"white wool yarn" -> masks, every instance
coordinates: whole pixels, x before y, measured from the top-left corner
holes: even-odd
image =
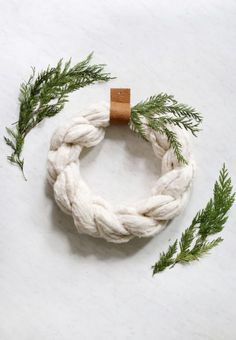
[[[174,129],[183,148],[182,153],[189,164],[180,164],[170,146],[166,137],[157,133],[153,130],[147,131],[147,137],[152,145],[155,154],[162,162],[162,175],[153,186],[151,196],[146,199],[131,206],[124,205],[117,207],[113,207],[101,197],[95,196],[81,176],[79,166],[79,158],[82,148],[94,146],[103,140],[105,133],[105,129],[109,124],[109,104],[102,103],[88,109],[80,116],[71,120],[63,126],[58,128],[52,136],[48,158],[48,180],[53,187],[55,199],[60,208],[66,213],[72,216],[78,232],[105,239],[110,242],[120,243],[128,241],[134,237],[147,237],[152,236],[161,231],[166,225],[168,221],[180,213],[187,200],[194,174],[194,164],[191,153],[188,134],[185,130],[178,128]]]

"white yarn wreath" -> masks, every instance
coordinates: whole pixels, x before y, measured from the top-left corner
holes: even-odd
[[[189,135],[185,130],[178,128],[173,128],[182,146],[182,153],[189,164],[179,163],[165,136],[147,128],[147,138],[150,142],[157,158],[162,160],[162,175],[153,186],[151,196],[146,199],[131,206],[124,205],[113,207],[101,197],[95,196],[81,176],[79,166],[79,157],[83,147],[93,147],[104,139],[105,129],[109,124],[109,104],[102,104],[91,107],[80,116],[71,120],[63,126],[58,128],[52,136],[48,158],[48,180],[53,187],[55,199],[60,208],[66,213],[72,216],[78,232],[105,239],[110,242],[120,243],[128,241],[134,237],[147,237],[152,236],[161,231],[169,221],[180,213],[187,200],[194,174],[194,166],[189,143]]]

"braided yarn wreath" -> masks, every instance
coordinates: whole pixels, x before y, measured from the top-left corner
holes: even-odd
[[[58,128],[52,136],[48,158],[48,180],[53,187],[55,199],[60,208],[66,213],[72,216],[78,232],[105,239],[110,242],[119,243],[126,242],[135,237],[147,237],[152,236],[161,231],[169,221],[180,213],[187,200],[194,174],[194,164],[190,149],[188,132],[174,126],[174,130],[182,146],[182,152],[188,164],[179,163],[173,150],[170,146],[166,136],[159,134],[153,130],[147,131],[146,135],[153,148],[156,157],[162,161],[162,175],[157,181],[152,189],[151,196],[140,202],[135,203],[131,206],[123,205],[114,207],[100,197],[94,195],[81,176],[79,165],[79,157],[83,147],[92,147],[102,141],[105,135],[105,129],[109,124],[109,105],[103,103],[86,109],[82,115],[71,120],[63,126]]]

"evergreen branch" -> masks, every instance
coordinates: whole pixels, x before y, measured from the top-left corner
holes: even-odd
[[[164,253],[164,252],[160,254],[160,258],[158,262],[153,266],[153,275],[164,270],[165,268],[170,266],[173,265],[174,261],[174,259],[173,257],[177,250],[177,240],[171,245],[170,245],[166,253]]]
[[[166,135],[169,142],[176,155],[177,158],[180,163],[187,164],[187,162],[183,156],[182,153],[182,146],[180,142],[178,141],[176,133],[170,130],[165,126],[164,127],[159,129],[159,132]]]
[[[68,95],[73,92],[88,85],[92,84],[98,81],[108,81],[112,79],[109,73],[104,73],[104,64],[91,65],[92,53],[86,59],[71,67],[71,60],[63,64],[62,58],[55,67],[48,66],[47,70],[41,71],[37,76],[34,67],[32,70],[32,74],[27,82],[23,83],[20,88],[19,102],[20,106],[18,120],[12,129],[7,128],[7,132],[8,136],[4,138],[7,145],[12,149],[12,153],[8,158],[10,162],[17,165],[23,173],[24,162],[22,155],[22,151],[26,135],[38,124],[47,117],[52,117],[61,111],[68,100]]]
[[[210,199],[205,208],[199,211],[194,218],[189,228],[188,228],[182,233],[180,241],[176,241],[168,248],[167,252],[162,252],[158,261],[153,265],[153,275],[168,268],[172,268],[176,263],[188,263],[199,259],[224,240],[220,237],[209,241],[209,237],[222,231],[228,218],[227,214],[234,202],[235,198],[235,193],[233,193],[232,181],[224,164],[219,175],[219,177],[214,186],[213,193],[213,197]]]
[[[131,114],[130,125],[131,129],[139,134],[146,140],[148,140],[147,131],[151,129],[167,136],[168,141],[173,149],[179,162],[187,163],[182,154],[182,147],[180,142],[178,141],[176,133],[169,129],[170,126],[177,126],[191,132],[195,137],[199,131],[199,125],[202,121],[202,117],[196,110],[189,106],[177,102],[173,96],[163,93],[157,94],[159,95],[152,96],[144,101],[137,104],[131,109]]]

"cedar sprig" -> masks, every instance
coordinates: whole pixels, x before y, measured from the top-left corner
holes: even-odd
[[[235,198],[235,193],[233,193],[232,181],[224,164],[219,175],[219,177],[214,186],[213,197],[210,199],[205,208],[199,211],[194,218],[190,226],[183,232],[180,241],[176,240],[172,245],[171,244],[166,252],[161,252],[159,259],[152,268],[153,270],[153,275],[159,273],[167,268],[171,268],[178,263],[188,263],[199,259],[224,240],[220,236],[210,241],[209,237],[222,231],[228,218],[227,214],[234,202]]]
[[[176,133],[169,128],[172,126],[177,126],[191,132],[195,137],[199,131],[199,125],[202,121],[201,114],[191,107],[177,102],[172,95],[170,95],[163,93],[151,97],[135,105],[131,110],[131,114],[130,125],[131,129],[138,133],[140,135],[147,141],[147,130],[153,130],[165,135],[166,135],[169,142],[174,151],[179,162],[187,163],[182,154],[182,146],[177,137]]]
[[[35,68],[32,69],[32,74],[27,82],[23,83],[20,88],[19,103],[20,104],[18,121],[13,124],[13,128],[6,128],[8,136],[4,138],[7,145],[12,149],[12,153],[8,158],[10,162],[17,165],[23,172],[24,166],[24,160],[22,157],[22,151],[26,135],[38,124],[47,117],[52,117],[61,111],[68,100],[68,95],[72,92],[98,81],[107,81],[113,78],[108,73],[104,72],[104,64],[91,65],[92,52],[86,59],[71,67],[71,60],[64,63],[62,58],[55,67],[48,66],[47,70],[42,71],[36,75]]]

